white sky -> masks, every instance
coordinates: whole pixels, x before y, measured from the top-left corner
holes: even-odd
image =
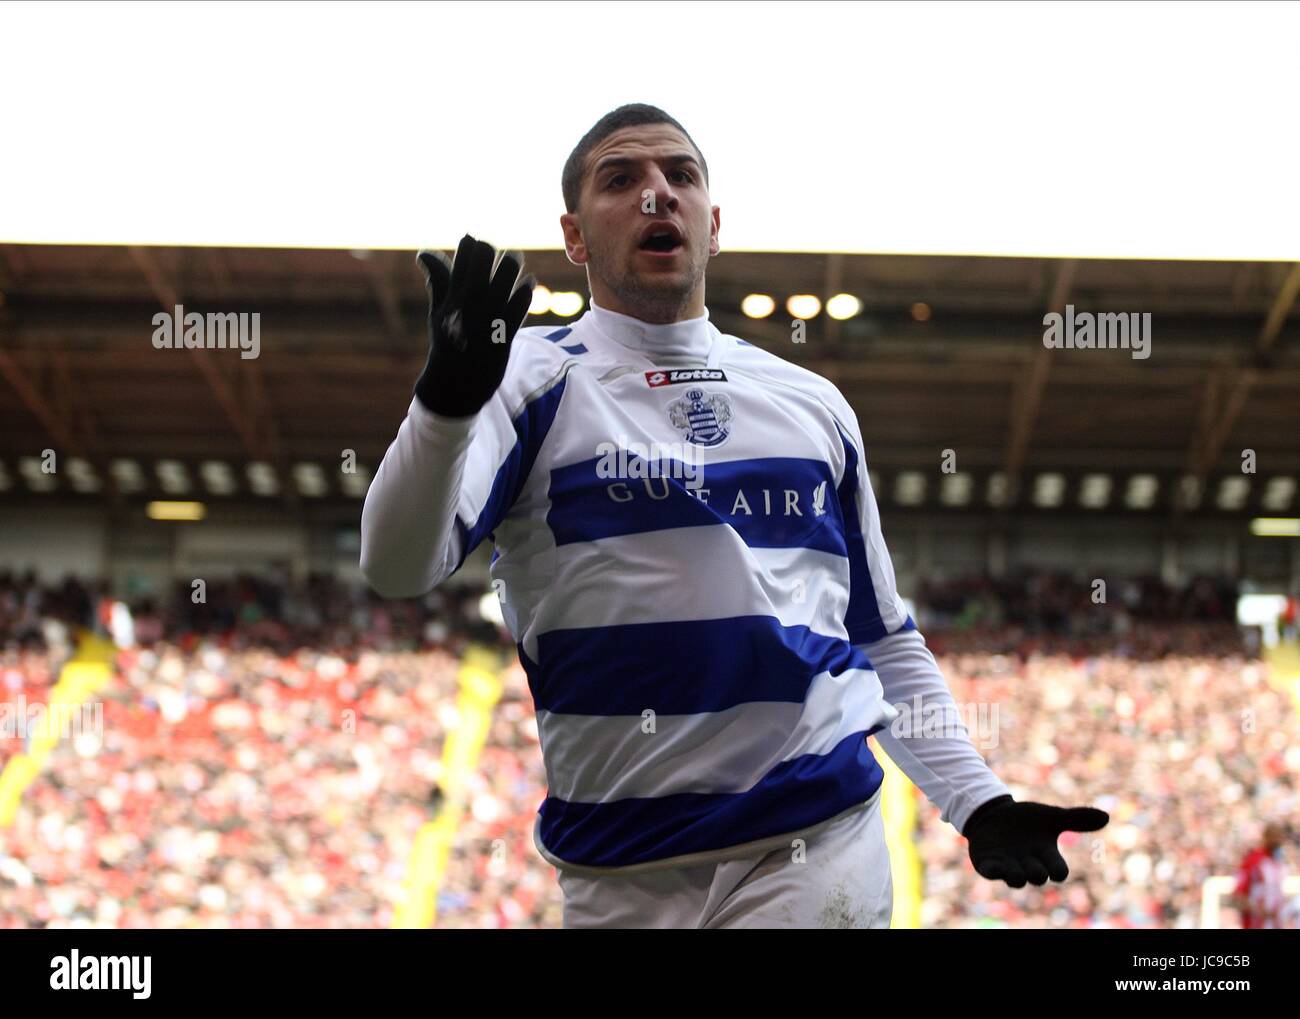
[[[1300,6],[1293,4],[920,5],[530,2],[518,4],[4,5],[0,16],[0,242],[451,248],[466,231],[508,248],[560,248],[560,169],[572,146],[600,115],[628,100],[654,103],[682,121],[708,157],[724,249],[1300,260]]]

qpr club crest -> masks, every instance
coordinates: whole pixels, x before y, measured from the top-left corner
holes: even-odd
[[[729,400],[723,394],[710,394],[699,388],[693,388],[668,406],[670,421],[683,435],[686,440],[699,446],[712,447],[720,445],[729,437],[728,423],[733,419],[733,411]]]

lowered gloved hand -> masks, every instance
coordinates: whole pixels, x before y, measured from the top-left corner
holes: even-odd
[[[1105,811],[1090,807],[1065,808],[1032,802],[1016,802],[1011,795],[1002,795],[981,805],[969,818],[962,832],[969,841],[969,854],[977,873],[988,880],[1002,880],[1013,888],[1022,888],[1027,882],[1039,886],[1044,885],[1050,877],[1053,881],[1065,881],[1070,871],[1057,846],[1057,839],[1064,831],[1087,832],[1101,830],[1110,820]]]

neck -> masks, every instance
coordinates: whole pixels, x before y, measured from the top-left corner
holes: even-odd
[[[708,358],[717,331],[710,322],[707,307],[699,317],[663,324],[651,323],[602,307],[593,298],[588,314],[594,327],[604,336],[626,348],[640,352],[656,364],[670,365],[676,362],[687,363],[704,363]]]

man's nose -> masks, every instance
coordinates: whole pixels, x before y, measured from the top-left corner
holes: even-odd
[[[671,183],[661,171],[656,170],[647,186],[653,191],[656,209],[666,209],[670,211],[675,211],[679,202]]]

